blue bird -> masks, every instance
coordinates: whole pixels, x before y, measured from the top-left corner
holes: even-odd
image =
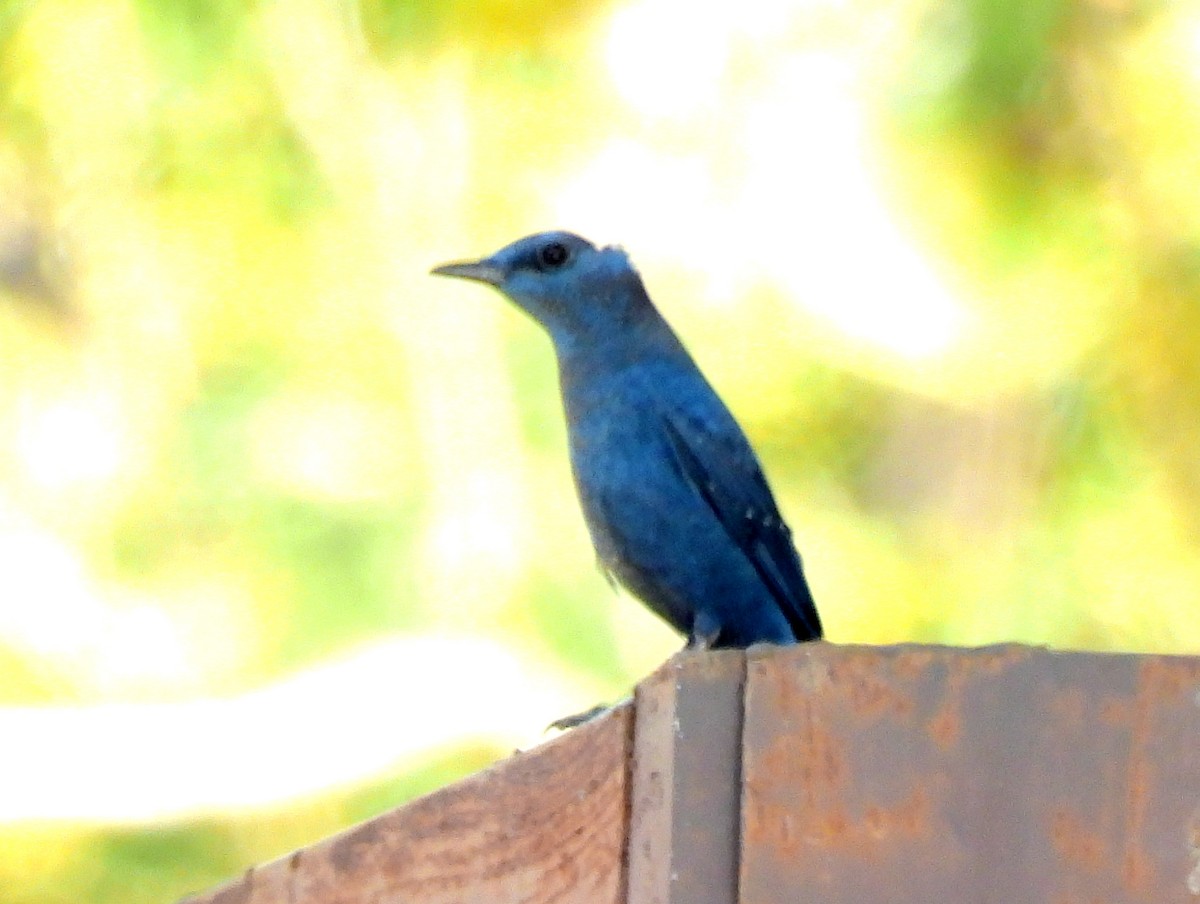
[[[440,265],[431,272],[493,285],[536,320],[551,336],[557,358],[573,473],[583,512],[602,569],[686,637],[691,648],[744,647],[757,642],[788,644],[821,638],[823,629],[788,528],[781,517],[757,459],[742,430],[649,297],[637,272],[621,248],[596,246],[574,234],[558,231],[527,236],[484,259]]]

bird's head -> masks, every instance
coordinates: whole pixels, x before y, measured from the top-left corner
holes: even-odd
[[[653,310],[639,277],[625,253],[617,247],[598,248],[585,239],[566,231],[552,231],[525,237],[480,260],[449,263],[433,268],[433,274],[476,280],[494,286],[544,326],[558,345],[605,334],[631,324]]]

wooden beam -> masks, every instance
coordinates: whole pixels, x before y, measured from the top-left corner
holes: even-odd
[[[736,904],[740,829],[740,777],[744,652],[732,651],[677,655],[638,686],[635,697],[635,724],[630,833],[628,853],[629,904]]]
[[[631,738],[631,707],[626,705],[535,749],[515,755],[494,767],[279,860],[249,870],[240,880],[190,900],[194,904],[359,904],[391,902],[442,904],[521,902],[532,904],[619,904],[624,898],[624,850],[627,820],[627,768]]]
[[[1015,646],[970,650],[910,646],[879,648],[813,644],[787,650],[752,650],[747,667],[741,904],[800,900],[825,904],[1044,901],[1087,902],[1196,901],[1200,885],[1200,658],[1060,653]]]
[[[814,644],[678,655],[639,685],[633,703],[470,778],[249,873],[237,881],[193,900],[195,904],[369,904],[491,902],[635,904],[772,904],[776,902],[926,904],[931,901],[1182,902],[1200,900],[1200,658],[1062,653],[1012,646],[967,650],[926,646],[848,647]]]

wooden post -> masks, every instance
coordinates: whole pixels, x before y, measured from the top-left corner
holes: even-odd
[[[741,651],[719,651],[704,655],[685,655],[674,658],[638,686],[634,699],[636,714],[628,852],[629,904],[737,904],[741,807],[740,784],[742,709],[745,657]]]
[[[612,902],[616,904],[838,904],[842,902],[1200,902],[1200,658],[1064,653],[1014,646],[967,650],[924,646],[846,647],[819,644],[679,655],[639,685],[633,703],[477,775],[263,867],[193,900],[194,904],[383,904],[391,902]]]

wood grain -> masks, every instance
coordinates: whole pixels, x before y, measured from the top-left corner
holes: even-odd
[[[628,704],[532,750],[511,757],[492,768],[295,853],[251,871],[237,881],[190,901],[197,904],[380,904],[411,902],[427,904],[522,902],[532,904],[616,904],[624,898],[623,859],[627,817],[627,774],[631,736],[632,709]]]
[[[636,715],[629,851],[629,904],[735,904],[737,885],[740,803],[740,762],[744,652],[731,650],[678,655],[638,686],[635,696]]]
[[[1062,653],[1012,646],[967,650],[931,647],[836,647],[815,644],[748,658],[745,712],[742,904],[800,900],[830,904],[955,902],[1191,902],[1200,891],[1200,662],[1197,658]]]
[[[964,650],[929,646],[840,647],[820,642],[791,647],[679,654],[639,685],[632,703],[494,768],[286,857],[198,898],[193,904],[450,904],[528,902],[532,904],[771,904],[790,901],[888,904],[1049,902],[1063,904],[1200,901],[1200,658],[1062,653],[1016,646]]]

